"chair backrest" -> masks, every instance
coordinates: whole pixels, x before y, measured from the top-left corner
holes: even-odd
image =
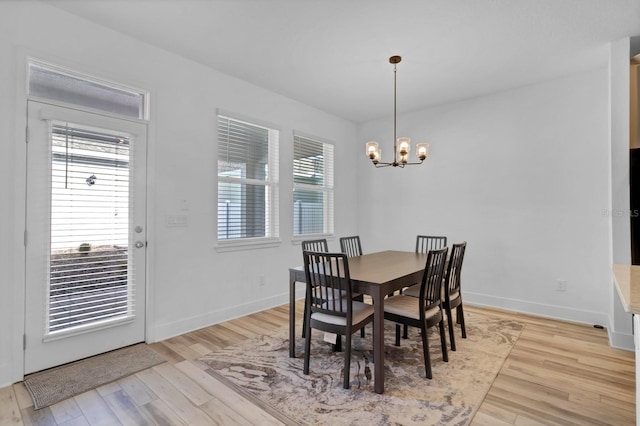
[[[428,253],[420,290],[420,304],[424,307],[423,312],[430,309],[441,305],[441,288],[443,282],[445,265],[447,256],[448,248],[445,247],[440,249],[430,250]]]
[[[351,318],[352,298],[351,282],[349,272],[348,257],[343,253],[332,253],[308,251],[304,251],[303,254],[307,288],[307,295],[306,302],[311,313],[318,312],[346,317],[350,323]]]
[[[349,257],[361,256],[363,254],[360,240],[360,236],[350,236],[348,237],[344,237],[340,238],[340,242],[341,250],[344,253]]]
[[[447,290],[445,297],[448,302],[450,294],[454,294],[460,291],[460,282],[461,270],[467,243],[466,241],[459,244],[453,244],[451,250],[446,276],[446,286]]]
[[[432,236],[418,235],[416,241],[416,253],[426,253],[431,250],[440,249],[447,246],[447,236]]]
[[[326,239],[318,239],[316,240],[312,240],[302,241],[301,246],[303,251],[327,252],[328,252],[328,244]]]

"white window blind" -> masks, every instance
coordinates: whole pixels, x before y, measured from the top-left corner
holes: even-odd
[[[294,132],[293,180],[294,184],[293,205],[293,235],[320,234],[333,234],[334,202],[334,181],[333,177],[334,159],[334,145],[323,141]]]
[[[279,130],[224,116],[219,114],[218,119],[218,240],[266,239],[278,237],[278,148]]]
[[[128,318],[134,315],[134,299],[130,285],[132,272],[128,254],[129,199],[130,193],[129,182],[131,146],[129,136],[80,127],[67,123],[51,122],[51,198],[49,303],[47,334]]]

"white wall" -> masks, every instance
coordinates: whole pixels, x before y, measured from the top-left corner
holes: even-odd
[[[267,91],[83,20],[40,2],[0,2],[0,137],[5,155],[0,156],[0,233],[0,295],[0,386],[22,379],[22,347],[24,287],[22,232],[24,228],[24,121],[22,85],[25,53],[90,74],[151,91],[151,105],[149,168],[149,310],[148,337],[157,340],[288,301],[288,267],[301,263],[300,246],[292,243],[291,209],[292,129],[336,141],[336,235],[353,232],[357,225],[351,202],[356,196],[356,172],[347,161],[355,156],[356,126],[344,120]],[[280,125],[280,164],[280,228],[282,243],[280,247],[220,253],[215,250],[215,210],[216,206],[215,175],[215,117],[217,107]],[[166,215],[188,214],[188,228],[169,228],[165,226]],[[187,200],[188,211],[182,210],[182,200]],[[263,275],[265,286],[258,285]]]
[[[398,117],[398,136],[411,136],[414,142],[431,142],[431,154],[424,164],[403,169],[374,169],[362,153],[359,165],[359,180],[366,183],[359,191],[360,211],[370,213],[360,221],[359,231],[371,250],[391,247],[410,250],[414,248],[416,234],[447,235],[450,243],[468,241],[463,276],[465,301],[589,323],[608,325],[611,295],[609,244],[609,217],[602,213],[609,210],[608,78],[605,68],[543,83],[404,115]],[[388,120],[364,124],[359,130],[359,141],[375,139],[383,143],[383,155],[388,159],[392,149],[392,126]],[[567,280],[567,292],[556,292],[557,279]]]

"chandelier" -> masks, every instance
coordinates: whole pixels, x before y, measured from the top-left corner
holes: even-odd
[[[419,162],[409,162],[408,159],[411,146],[411,139],[408,137],[403,137],[397,138],[396,133],[397,124],[396,99],[396,66],[401,60],[401,56],[393,56],[389,58],[389,62],[394,65],[394,149],[393,162],[381,162],[381,151],[378,142],[372,141],[366,143],[366,153],[373,163],[376,168],[390,166],[403,168],[407,165],[419,165],[425,160],[429,152],[429,143],[420,143],[416,145],[416,152]]]

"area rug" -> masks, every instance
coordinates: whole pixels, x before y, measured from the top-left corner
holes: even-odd
[[[40,409],[132,374],[166,361],[162,357],[144,344],[137,344],[71,363],[26,376],[24,383],[34,403],[34,409]]]
[[[468,339],[461,339],[459,327],[456,327],[456,352],[449,351],[449,362],[443,362],[437,326],[432,328],[428,332],[432,365],[433,379],[426,378],[419,330],[410,328],[409,339],[401,339],[401,347],[394,346],[395,324],[385,320],[385,393],[380,395],[373,392],[372,330],[368,327],[365,339],[355,332],[352,344],[350,389],[342,389],[343,354],[332,352],[330,344],[323,341],[323,333],[314,329],[311,352],[310,375],[303,375],[304,339],[296,339],[296,351],[298,358],[288,358],[288,329],[283,329],[274,334],[250,339],[238,345],[208,354],[199,360],[207,365],[207,373],[220,380],[286,424],[317,425],[464,425],[469,424],[524,327],[522,323],[478,313],[465,313]]]

